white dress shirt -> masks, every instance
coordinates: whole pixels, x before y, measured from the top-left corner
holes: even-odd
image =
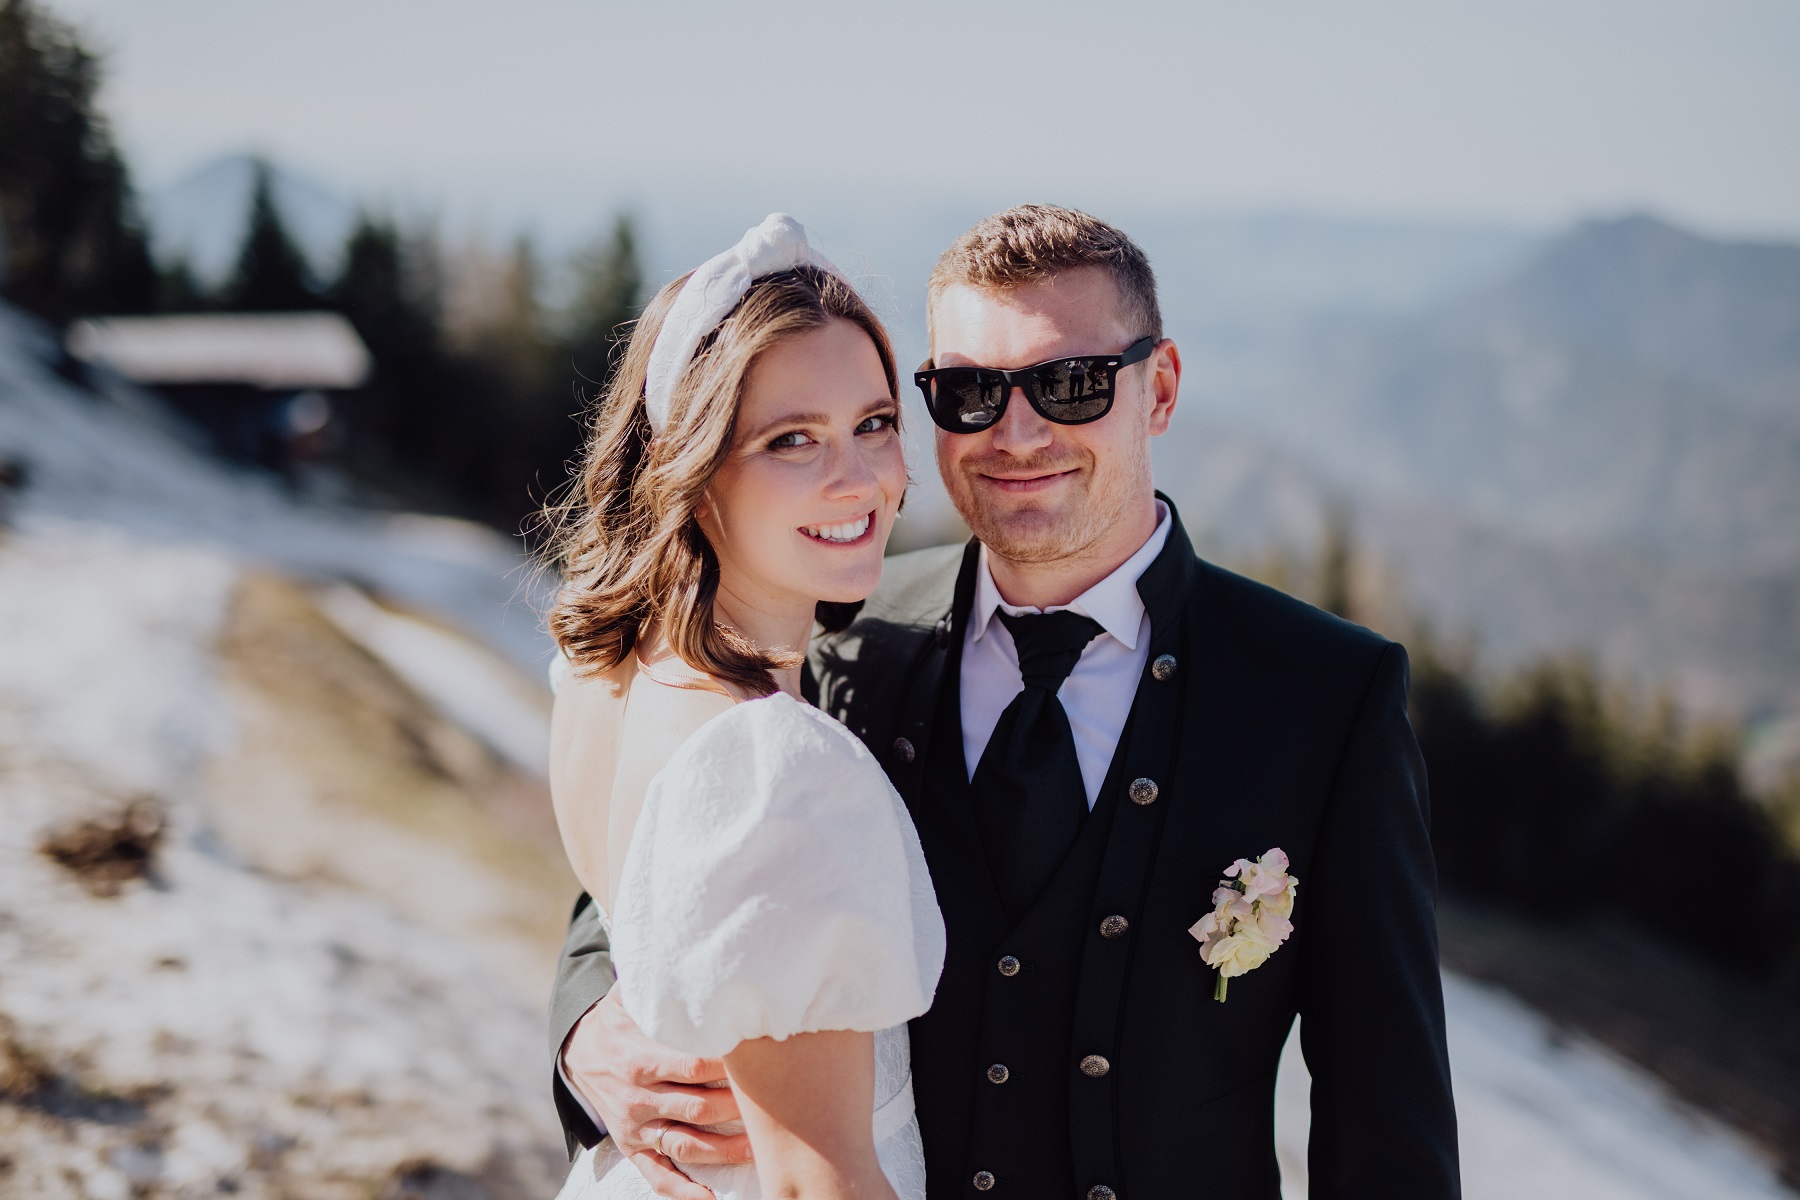
[[[1088,805],[1093,808],[1127,720],[1149,652],[1150,621],[1135,585],[1163,548],[1170,528],[1170,510],[1158,499],[1158,522],[1151,536],[1130,558],[1068,605],[1039,610],[1005,603],[992,577],[986,546],[980,551],[973,604],[965,630],[960,675],[962,731],[966,765],[971,779],[1002,712],[1024,686],[1013,639],[1003,622],[992,619],[996,609],[1015,614],[1070,610],[1090,617],[1105,631],[1088,644],[1058,694],[1070,722]]]

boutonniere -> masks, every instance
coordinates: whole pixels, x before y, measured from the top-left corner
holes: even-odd
[[[1214,908],[1188,930],[1200,943],[1200,958],[1218,971],[1213,999],[1224,1003],[1229,979],[1259,967],[1291,934],[1297,879],[1286,871],[1290,862],[1281,848],[1272,848],[1254,862],[1239,857],[1228,869],[1213,895]]]

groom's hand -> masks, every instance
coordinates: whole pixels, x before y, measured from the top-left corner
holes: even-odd
[[[620,1151],[630,1158],[656,1193],[668,1200],[710,1200],[711,1193],[680,1172],[679,1164],[726,1164],[752,1161],[748,1136],[712,1133],[694,1127],[740,1120],[739,1108],[731,1089],[703,1086],[726,1078],[722,1060],[684,1055],[647,1038],[622,1008],[616,988],[581,1017],[563,1048],[563,1066],[568,1078],[596,1112]]]

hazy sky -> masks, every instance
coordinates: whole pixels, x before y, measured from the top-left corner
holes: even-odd
[[[1313,0],[849,3],[513,0],[50,0],[87,30],[111,64],[105,100],[141,180],[157,186],[223,151],[260,148],[343,189],[491,222],[569,229],[606,205],[744,188],[760,196],[822,188],[871,198],[918,195],[994,205],[1035,197],[1096,206],[1280,207],[1329,213],[1466,218],[1535,224],[1644,206],[1717,232],[1800,236],[1800,3],[1795,0]]]

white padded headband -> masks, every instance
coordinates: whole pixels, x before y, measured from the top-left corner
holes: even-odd
[[[757,278],[807,265],[843,277],[811,243],[805,228],[790,216],[776,212],[745,234],[736,245],[707,261],[692,273],[664,320],[650,355],[645,388],[647,416],[653,432],[660,433],[666,425],[675,389],[704,338],[737,306]]]

